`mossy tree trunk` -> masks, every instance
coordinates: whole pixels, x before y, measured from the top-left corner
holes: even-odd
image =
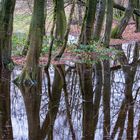
[[[104,115],[103,122],[103,139],[106,140],[110,139],[110,99],[111,91],[110,74],[110,60],[104,60],[103,63],[103,111]],[[103,45],[105,48],[109,48],[109,44],[110,40],[111,30],[113,18],[113,1],[111,0],[106,0],[106,14],[105,31],[104,36]]]
[[[22,51],[22,55],[26,56],[29,48],[30,43],[30,39],[32,27],[30,24],[27,40],[26,43]],[[43,27],[44,27],[43,31],[43,35],[45,35],[45,26],[47,14],[47,0],[45,0],[45,4],[44,15],[44,23]],[[31,10],[32,10],[32,9],[30,6]],[[32,23],[33,22],[29,23],[32,24]],[[33,17],[32,16],[32,18],[33,18]]]
[[[82,140],[93,140],[94,135],[93,134],[93,128],[94,130],[93,121],[93,91],[92,76],[93,72],[92,69],[92,65],[88,64],[79,64],[78,66],[80,81],[80,85],[82,96],[83,104],[82,102],[83,110],[82,126],[83,130],[82,135]],[[93,31],[95,18],[96,8],[97,1],[95,0],[88,0],[86,4],[87,4],[86,10],[85,13],[85,17],[83,21],[83,26],[81,30],[81,33],[79,41],[80,44],[85,44],[85,48],[86,46],[86,45],[91,43],[93,38]]]
[[[87,44],[88,44],[92,41],[93,37],[92,39],[93,35],[93,30],[94,26],[95,16],[96,10],[97,0],[88,0],[87,3],[87,9],[88,7],[87,12],[87,16],[85,26],[85,37],[84,35],[85,41],[84,39],[86,45]]]
[[[92,77],[92,66],[87,64],[82,64],[78,66],[79,68],[80,85],[82,96],[82,101],[83,99],[82,104],[83,109],[82,126],[83,130],[82,135],[82,140],[93,140],[93,127],[94,129],[93,124],[93,94]]]
[[[115,29],[112,30],[111,37],[114,38],[122,38],[122,35],[125,29],[128,24],[128,23],[131,18],[132,17],[135,5],[135,1],[133,0],[129,0],[128,7],[126,8],[124,16],[121,20],[120,24],[113,28]]]
[[[94,95],[93,110],[93,139],[95,138],[95,134],[98,121],[99,112],[100,106],[101,97],[102,87],[102,66],[100,60],[97,64],[96,62],[94,69],[95,67],[95,90]],[[99,41],[101,35],[101,31],[103,27],[104,17],[105,13],[106,1],[104,0],[100,0],[98,4],[96,15],[97,15],[96,18],[94,29],[93,35],[93,39],[96,41]]]
[[[39,59],[40,54],[42,45],[44,24],[44,6],[45,0],[34,0],[34,5],[32,18],[31,25],[30,24],[31,28],[30,40],[29,49],[26,58],[26,63],[23,69],[22,74],[18,79],[19,81],[17,82],[27,84],[31,85],[34,84],[37,76],[37,74]]]
[[[56,10],[55,8],[56,14],[55,12],[56,16],[56,38],[58,42],[62,43],[64,38],[64,36],[66,29],[66,17],[64,7],[64,0],[58,0],[60,1],[56,0],[54,2],[55,6]]]
[[[23,85],[19,86],[21,92],[24,100],[26,110],[28,125],[28,136],[29,140],[41,140],[40,125],[40,105],[41,101],[42,87],[42,75],[41,77],[42,73],[41,68],[38,68],[38,74],[37,74],[38,76],[36,77],[37,83],[35,86],[31,86],[33,87]]]
[[[15,5],[16,0],[2,0],[1,2],[0,19],[0,48],[1,56],[0,60],[3,67],[4,66],[8,68],[8,66],[11,62],[11,41],[12,37],[13,25],[13,16]]]
[[[104,0],[100,0],[98,4],[98,7],[97,11],[96,16],[95,26],[93,36],[94,40],[99,40],[100,39],[100,35],[102,30],[104,20],[105,10],[106,1]]]
[[[26,43],[22,51],[22,55],[25,56],[26,56],[29,48],[30,40],[31,30],[31,26],[30,26],[28,35]]]
[[[13,139],[12,127],[11,120],[10,100],[10,81],[11,71],[9,70],[11,65],[11,43],[13,27],[13,16],[15,5],[15,1],[17,0],[3,0],[1,1],[0,18],[0,139]]]

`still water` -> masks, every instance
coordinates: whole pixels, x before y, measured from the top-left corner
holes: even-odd
[[[42,69],[40,78],[36,85],[31,87],[27,87],[23,86],[17,87],[12,81],[20,74],[22,69],[21,67],[16,67],[9,75],[3,73],[1,82],[3,89],[3,95],[1,92],[2,102],[1,115],[3,115],[5,119],[6,129],[2,126],[3,122],[1,119],[1,133],[3,133],[3,139],[28,140],[45,140],[49,139],[60,140],[73,140],[71,139],[81,140],[83,136],[83,132],[87,125],[91,122],[97,117],[97,126],[93,130],[95,134],[94,139],[97,140],[103,140],[103,120],[104,114],[103,110],[102,89],[103,84],[101,87],[101,94],[96,95],[97,79],[95,72],[95,66],[93,66],[92,78],[93,96],[92,101],[87,101],[82,97],[81,90],[80,78],[77,66],[78,64],[70,63],[66,66],[61,66],[65,71],[65,76],[63,80],[65,79],[66,83],[66,90],[62,85],[62,77],[59,73],[59,71],[55,66],[51,66],[49,70],[50,78],[50,87],[48,87],[48,80],[46,74]],[[111,81],[110,112],[110,139],[121,139],[125,140],[128,136],[128,124],[130,125],[130,129],[133,133],[130,139],[140,138],[138,133],[140,125],[140,69],[138,52],[140,51],[139,46],[134,41],[130,44],[124,44],[116,47],[123,52],[119,58],[115,58],[115,60],[111,60],[111,73],[110,77]],[[93,115],[93,119],[89,120],[85,123],[83,117],[87,115],[85,115],[86,111],[83,111],[83,106],[86,104],[93,104],[94,110],[99,110]],[[99,100],[99,105],[94,108],[94,107]],[[51,97],[49,94],[49,88],[51,92]],[[98,100],[95,98],[98,97]]]

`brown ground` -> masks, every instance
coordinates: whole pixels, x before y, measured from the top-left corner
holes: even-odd
[[[133,41],[140,41],[140,32],[135,32],[136,30],[135,24],[132,22],[130,23],[129,24],[126,28],[122,36],[122,39],[111,39],[110,44],[111,45],[121,44],[125,43],[129,43]]]
[[[111,45],[121,44],[126,43],[131,43],[133,41],[140,41],[140,33],[136,33],[135,30],[135,25],[134,23],[130,23],[127,27],[123,34],[122,39],[111,39],[110,44]],[[66,60],[69,61],[77,61],[77,57],[75,54],[67,53],[66,53],[62,56],[64,57],[60,60],[62,61],[52,61],[52,64],[64,64]],[[24,65],[25,63],[25,57],[19,56],[13,56],[12,58],[15,63],[15,64],[20,65]],[[77,26],[73,26],[71,30],[71,34],[74,35],[78,35],[80,31],[78,27]],[[45,65],[47,62],[47,55],[45,55],[40,58],[40,63],[41,65]]]

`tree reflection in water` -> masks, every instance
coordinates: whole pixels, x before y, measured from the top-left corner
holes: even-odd
[[[12,83],[11,86],[11,113],[13,132],[14,138],[20,139],[41,140],[45,139],[64,140],[69,140],[74,139],[78,140],[82,139],[83,132],[82,132],[86,125],[93,125],[93,131],[88,133],[90,134],[91,132],[95,140],[100,139],[126,139],[130,140],[135,138],[140,139],[140,110],[139,106],[140,92],[140,80],[139,49],[140,51],[139,43],[133,43],[130,45],[124,45],[114,46],[122,52],[120,57],[115,60],[111,62],[111,98],[110,111],[111,119],[110,117],[111,131],[109,134],[110,138],[103,138],[103,115],[102,90],[103,86],[101,80],[102,82],[102,72],[100,63],[96,64],[93,68],[92,75],[93,96],[91,100],[93,102],[88,102],[89,106],[93,106],[93,111],[89,110],[92,108],[86,108],[87,110],[83,112],[83,103],[87,102],[82,98],[80,80],[78,68],[75,64],[70,65],[66,65],[64,71],[64,66],[53,66],[49,69],[50,79],[50,95],[48,95],[48,80],[43,71],[42,76],[38,76],[36,85],[31,87],[27,86],[20,86],[19,89]],[[12,79],[14,79],[14,76],[18,74],[19,70],[15,70],[12,74]],[[90,116],[88,121],[83,121],[83,117],[88,117],[89,114]],[[9,117],[4,119],[10,119],[10,109],[8,112]],[[2,134],[3,127],[1,124],[1,132]],[[94,112],[91,118],[90,112]],[[87,86],[82,88],[86,90]],[[4,92],[7,93],[5,88]],[[8,97],[8,94],[5,95]],[[2,111],[4,108],[1,108]],[[12,129],[9,131],[12,132]],[[12,133],[11,136],[12,139]]]
[[[13,139],[13,134],[12,130],[11,117],[10,102],[10,85],[11,77],[10,79],[11,73],[11,71],[10,71],[5,68],[3,68],[2,70],[1,68],[0,79],[0,139],[5,139],[5,140],[9,139]]]

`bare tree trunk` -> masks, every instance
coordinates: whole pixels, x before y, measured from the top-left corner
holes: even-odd
[[[100,0],[98,4],[98,9],[96,15],[97,13],[95,24],[93,36],[95,40],[99,40],[100,38],[100,36],[102,29],[104,19],[105,11],[106,1],[104,0]]]
[[[12,62],[11,59],[11,43],[13,27],[13,16],[15,5],[15,1],[17,0],[2,0],[1,3],[1,8],[2,8],[0,12],[0,49],[1,55],[0,53],[1,57],[0,62],[4,67],[8,68],[8,65],[11,65],[12,67],[11,62]]]
[[[64,0],[58,0],[60,1],[55,0],[55,3],[54,3],[56,6],[56,38],[58,41],[60,45],[60,41],[62,43],[64,38],[64,34],[66,30],[66,25],[67,21],[66,23],[66,17],[64,7]]]
[[[110,75],[110,60],[104,60],[103,63],[103,111],[104,115],[103,122],[103,139],[106,140],[110,139],[110,98],[111,92]],[[105,48],[109,48],[110,37],[112,24],[113,16],[113,2],[112,0],[108,0],[106,1],[107,7],[106,20],[104,37],[103,44]]]
[[[82,7],[80,3],[78,5],[78,15],[79,25],[82,25]]]
[[[88,7],[86,20],[85,27],[85,36],[86,40],[85,38],[85,44],[87,44],[91,43],[92,39],[94,25],[95,17],[96,10],[97,0],[88,0],[87,3],[87,9]]]
[[[93,72],[92,69],[92,65],[86,64],[79,64],[78,66],[80,82],[80,86],[81,90],[83,103],[82,102],[83,110],[82,127],[83,128],[82,133],[82,140],[93,140],[94,136],[93,131],[94,133],[93,115],[93,93],[92,76]],[[86,11],[85,9],[85,14],[82,25],[81,33],[79,39],[79,44],[77,45],[84,44],[86,48],[86,45],[91,43],[92,41],[93,32],[95,16],[97,0],[88,0],[86,4],[87,4]]]
[[[102,86],[102,66],[100,60],[99,62],[95,64],[95,91],[94,97],[93,112],[93,138],[94,140],[97,124],[98,124],[98,120],[100,105],[101,98]],[[105,12],[106,2],[105,0],[100,0],[98,4],[97,10],[96,15],[97,13],[97,17],[95,23],[93,35],[93,39],[98,41],[100,38],[102,28],[104,19]]]
[[[103,62],[104,69],[102,70],[104,71],[103,76],[103,110],[104,114],[103,127],[103,139],[106,140],[110,139],[110,96],[111,92],[110,79],[110,65],[109,60],[107,60]]]
[[[80,82],[82,97],[83,103],[82,102],[83,108],[83,117],[82,121],[83,129],[82,140],[93,140],[93,94],[92,77],[92,66],[89,65],[89,66],[86,64],[81,64],[83,65],[79,66],[79,70]]]

